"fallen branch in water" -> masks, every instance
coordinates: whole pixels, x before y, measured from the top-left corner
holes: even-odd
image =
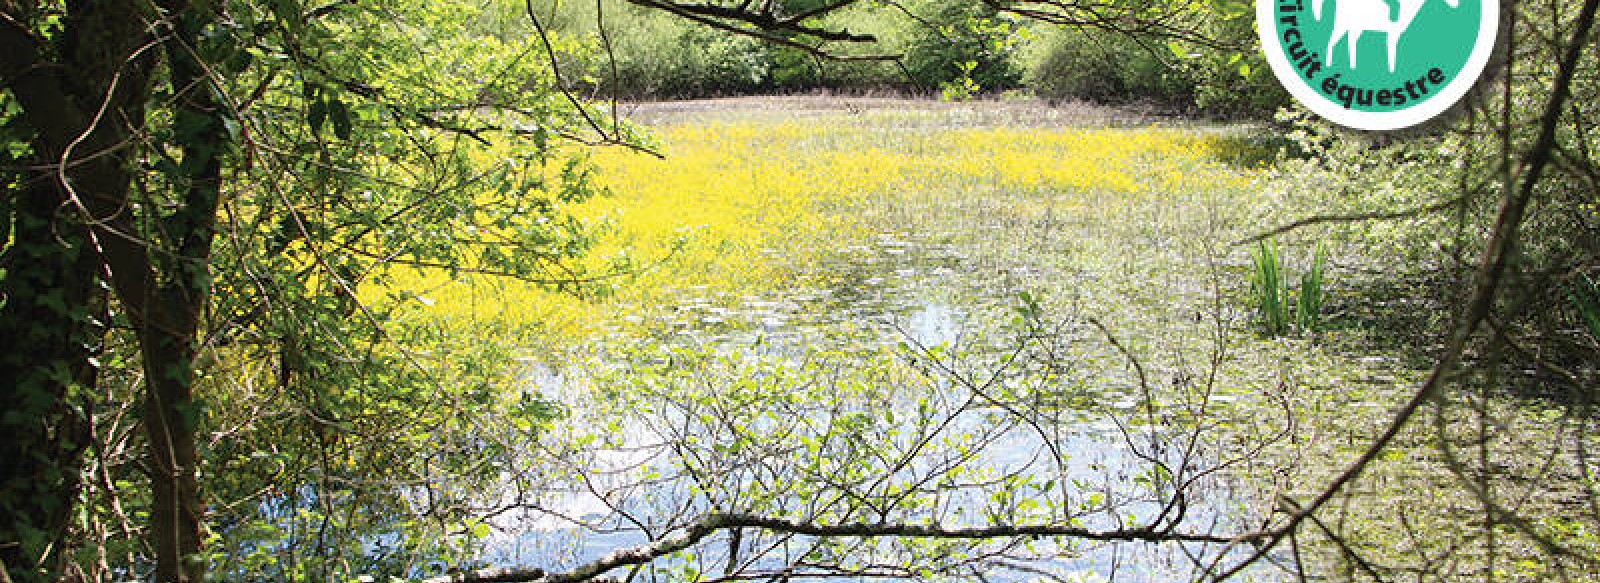
[[[616,550],[596,560],[563,573],[548,573],[538,568],[491,568],[454,573],[428,579],[421,583],[577,583],[615,580],[600,576],[615,568],[647,564],[656,559],[690,547],[719,530],[753,528],[779,533],[823,537],[966,539],[972,540],[1038,536],[1064,537],[1100,541],[1214,543],[1222,544],[1257,543],[1269,540],[1276,532],[1254,532],[1233,536],[1192,533],[1168,532],[1149,527],[1100,531],[1064,525],[992,525],[976,527],[946,527],[924,524],[864,523],[827,525],[754,515],[721,513],[707,515],[686,528],[649,544]]]

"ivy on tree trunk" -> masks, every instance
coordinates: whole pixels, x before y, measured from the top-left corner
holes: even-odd
[[[14,581],[46,581],[59,576],[70,513],[80,493],[79,474],[89,440],[96,353],[107,317],[106,282],[137,329],[145,370],[145,425],[149,440],[153,499],[151,533],[158,581],[199,581],[206,566],[200,555],[203,512],[198,489],[192,366],[201,311],[208,298],[210,253],[227,128],[214,86],[197,52],[201,32],[214,16],[182,2],[164,2],[157,11],[135,3],[100,0],[69,0],[59,33],[46,34],[42,10],[36,3],[0,2],[0,76],[21,110],[20,129],[33,153],[25,171],[9,180],[11,243],[5,255],[0,319],[0,378],[15,379],[3,398],[7,414],[0,422],[8,446],[0,482],[1,511],[18,519],[0,527],[0,558]],[[182,208],[150,225],[135,221],[131,194],[157,59],[165,60],[176,103],[172,134],[184,161],[174,182],[181,185]]]

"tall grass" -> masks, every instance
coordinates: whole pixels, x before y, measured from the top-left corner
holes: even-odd
[[[1311,332],[1320,327],[1320,318],[1325,297],[1323,289],[1323,275],[1326,258],[1324,245],[1319,242],[1315,249],[1311,265],[1301,276],[1296,308],[1296,319],[1299,329],[1303,332]]]
[[[1315,250],[1311,264],[1300,276],[1298,289],[1292,292],[1284,274],[1283,264],[1275,241],[1268,239],[1259,242],[1251,254],[1253,266],[1251,277],[1251,302],[1255,309],[1262,332],[1270,336],[1283,336],[1293,327],[1303,333],[1316,331],[1321,325],[1321,314],[1325,300],[1324,275],[1326,260],[1325,247],[1319,243]]]
[[[1278,336],[1287,333],[1290,323],[1290,310],[1288,302],[1289,291],[1282,279],[1282,265],[1275,240],[1263,239],[1252,253],[1253,267],[1251,292],[1253,303],[1257,311],[1258,321],[1267,335]]]

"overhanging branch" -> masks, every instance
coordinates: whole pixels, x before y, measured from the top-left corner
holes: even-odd
[[[562,573],[549,573],[537,568],[494,568],[455,573],[426,580],[422,583],[578,583],[610,580],[601,576],[616,568],[647,564],[658,558],[689,548],[719,530],[742,529],[758,529],[776,533],[819,537],[908,538],[974,540],[1028,537],[1060,537],[1109,542],[1179,542],[1229,544],[1262,542],[1273,537],[1275,532],[1252,532],[1231,536],[1197,533],[1167,532],[1148,527],[1108,530],[1098,530],[1062,525],[992,525],[973,527],[946,527],[929,524],[863,523],[830,525],[755,515],[719,513],[707,515],[685,528],[649,544],[614,551],[594,561]]]
[[[768,32],[801,34],[828,41],[859,43],[870,43],[878,40],[873,35],[852,33],[845,29],[832,29],[810,25],[807,21],[821,17],[854,4],[854,0],[834,2],[796,15],[786,16],[773,11],[770,3],[764,3],[762,9],[749,10],[746,5],[730,6],[708,3],[690,3],[665,0],[626,0],[630,3],[644,7],[662,10],[684,16],[691,15],[728,22],[743,23]]]
[[[795,15],[786,15],[777,11],[769,1],[752,9],[748,1],[733,5],[680,2],[668,0],[626,0],[629,4],[661,11],[716,29],[795,49],[819,58],[834,61],[896,61],[900,56],[888,54],[845,54],[834,51],[826,45],[831,42],[862,45],[875,44],[878,40],[874,35],[853,33],[843,28],[836,29],[814,24],[815,20],[855,4],[857,0],[838,0]]]

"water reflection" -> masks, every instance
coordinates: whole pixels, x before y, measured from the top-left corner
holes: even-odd
[[[748,359],[778,361],[807,359],[809,346],[845,346],[834,358],[850,358],[852,345],[863,352],[892,346],[913,355],[946,347],[980,347],[996,353],[1016,344],[995,321],[1013,313],[1016,278],[982,278],[973,264],[951,246],[897,234],[881,234],[872,245],[839,248],[799,279],[810,284],[773,295],[729,297],[706,288],[684,288],[681,301],[638,316],[651,331],[646,338],[616,334],[594,350],[601,360],[587,367],[629,367],[626,357],[668,362],[675,347],[698,349]],[[1108,390],[1097,373],[1092,383],[1067,376],[1051,382],[1051,403],[1040,401],[1035,412],[1020,416],[1000,402],[968,401],[941,432],[962,437],[975,453],[963,462],[969,477],[1015,478],[1053,484],[1048,493],[1074,504],[1104,508],[1081,514],[1082,526],[1099,529],[1120,528],[1176,512],[1151,468],[1158,462],[1185,478],[1205,472],[1209,459],[1181,446],[1186,432],[1177,427],[1127,425],[1140,418],[1143,401],[1128,382]],[[716,440],[715,429],[699,425],[680,410],[665,406],[622,415],[601,431],[606,439],[552,455],[570,467],[553,469],[548,489],[497,516],[486,562],[499,565],[533,565],[555,570],[595,559],[618,548],[644,544],[672,519],[724,508],[701,484],[705,477],[684,475],[685,462],[673,444],[688,437]],[[999,556],[984,564],[984,580],[995,582],[1038,580],[1155,582],[1189,579],[1198,559],[1211,559],[1218,551],[1193,545],[1091,544],[1049,540],[1030,543],[1031,550],[1008,553],[1039,560],[1009,562]],[[572,404],[573,419],[551,439],[559,443],[604,421],[584,409],[601,398],[583,368],[530,362],[529,386],[552,400]],[[1220,472],[1186,489],[1183,530],[1228,533],[1241,521],[1231,482]],[[937,506],[904,514],[954,524],[983,524],[989,490],[953,489]],[[839,412],[912,416],[925,396],[900,393],[889,402],[860,404]],[[666,569],[719,564],[727,558],[728,540],[724,538],[701,545],[708,556],[657,562]],[[948,458],[920,457],[883,479],[891,480],[938,474]],[[777,571],[788,565],[784,553],[774,552],[748,561],[749,569]],[[940,382],[927,387],[945,405],[963,400],[958,383]],[[759,433],[779,421],[754,417],[726,420]],[[879,541],[855,550],[864,553],[881,552],[891,542]],[[783,546],[805,549],[811,539],[794,536]],[[787,500],[777,504],[804,507],[806,500]],[[1272,578],[1260,568],[1249,576]],[[618,349],[644,345],[645,351]],[[824,580],[860,580],[843,576]],[[738,477],[710,476],[736,482]]]

